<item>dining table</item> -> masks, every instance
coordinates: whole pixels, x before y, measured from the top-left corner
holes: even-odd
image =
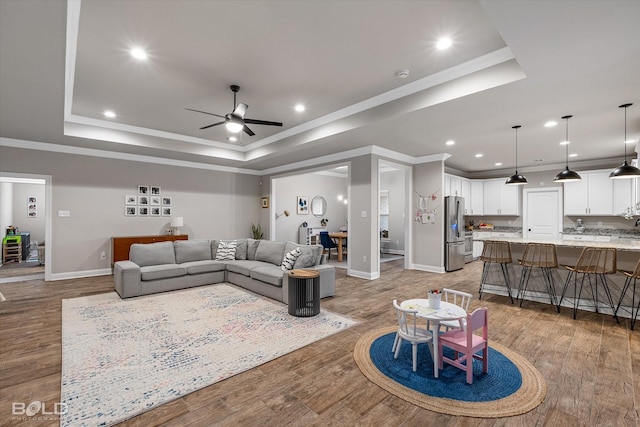
[[[434,377],[438,379],[439,373],[439,364],[438,337],[440,326],[440,322],[445,321],[465,319],[468,313],[461,307],[457,305],[443,301],[440,302],[440,306],[438,309],[430,307],[429,299],[410,299],[402,302],[400,306],[404,308],[417,309],[417,316],[426,320],[430,328],[433,338],[433,352],[432,352],[434,367]]]
[[[343,244],[346,243],[346,240],[348,236],[348,232],[329,232],[329,237],[333,239],[337,239],[338,262],[342,262],[343,260]]]

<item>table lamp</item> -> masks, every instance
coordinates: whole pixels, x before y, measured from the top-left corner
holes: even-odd
[[[172,217],[170,222],[170,226],[174,229],[173,235],[179,235],[180,233],[180,229],[184,224],[183,217]]]

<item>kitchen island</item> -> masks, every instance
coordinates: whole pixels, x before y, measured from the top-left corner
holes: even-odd
[[[640,240],[632,239],[613,238],[609,241],[577,240],[544,240],[519,237],[484,237],[479,232],[475,240],[480,241],[494,240],[499,241],[508,241],[511,246],[512,257],[513,263],[509,266],[513,297],[517,295],[521,272],[518,260],[522,258],[526,243],[538,243],[555,244],[560,267],[553,272],[555,293],[559,300],[569,270],[562,267],[575,265],[584,247],[611,248],[617,248],[617,270],[633,271],[640,258]],[[538,271],[534,271],[531,276],[525,299],[549,304],[550,302],[542,277]],[[492,268],[484,286],[483,292],[507,295],[500,268]],[[618,303],[625,280],[625,275],[619,273],[606,276],[615,303]],[[595,305],[586,280],[578,308],[595,312]],[[618,314],[621,317],[630,317],[630,308],[632,296],[632,289],[628,289]],[[561,306],[573,307],[573,288],[571,284]],[[611,309],[601,300],[597,310],[604,313],[612,314]]]

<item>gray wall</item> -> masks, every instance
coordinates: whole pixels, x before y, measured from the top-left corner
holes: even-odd
[[[173,216],[183,216],[185,225],[181,231],[193,238],[218,238],[227,239],[251,236],[251,224],[260,221],[260,180],[258,176],[120,160],[0,147],[0,172],[52,175],[52,197],[50,201],[53,210],[52,229],[53,246],[46,249],[52,252],[52,272],[54,276],[77,272],[105,271],[111,267],[111,237],[120,236],[165,234],[170,217],[125,217],[124,212],[124,199],[126,194],[136,194],[138,184],[161,186],[162,195],[172,196]],[[57,217],[58,210],[68,210],[72,214],[68,217]],[[101,252],[106,252],[107,260],[100,259]]]
[[[288,217],[281,215],[278,219],[274,218],[276,225],[276,231],[275,240],[298,241],[299,226],[306,221],[309,227],[321,227],[320,222],[322,218],[318,218],[313,215],[309,205],[309,213],[305,215],[297,215],[297,196],[307,196],[310,204],[314,196],[323,196],[327,202],[327,211],[324,217],[329,220],[326,229],[330,231],[336,231],[341,227],[347,226],[347,218],[348,206],[336,198],[340,194],[347,197],[348,186],[346,177],[338,177],[325,175],[321,173],[309,173],[307,174],[295,175],[275,179],[277,192],[274,202],[274,211],[280,214],[286,209],[292,214]]]
[[[414,190],[412,206],[419,206],[418,195],[427,196],[432,194],[436,196],[436,200],[428,200],[427,210],[436,209],[435,222],[424,224],[414,221],[413,232],[413,251],[412,264],[415,268],[433,271],[444,271],[444,224],[443,220],[444,212],[442,192],[444,181],[444,165],[442,161],[427,163],[413,166],[413,182]]]
[[[27,231],[31,233],[31,241],[45,242],[45,209],[46,205],[45,192],[45,186],[41,184],[12,183],[13,189],[13,199],[12,204],[13,218],[13,225],[19,228],[22,233]],[[32,196],[36,197],[37,203],[36,217],[32,217],[28,216],[28,210],[27,199]]]

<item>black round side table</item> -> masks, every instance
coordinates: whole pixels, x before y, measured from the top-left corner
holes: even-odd
[[[308,317],[320,314],[320,287],[319,272],[314,270],[307,270],[298,269],[289,271],[288,306],[288,314],[299,317]]]

